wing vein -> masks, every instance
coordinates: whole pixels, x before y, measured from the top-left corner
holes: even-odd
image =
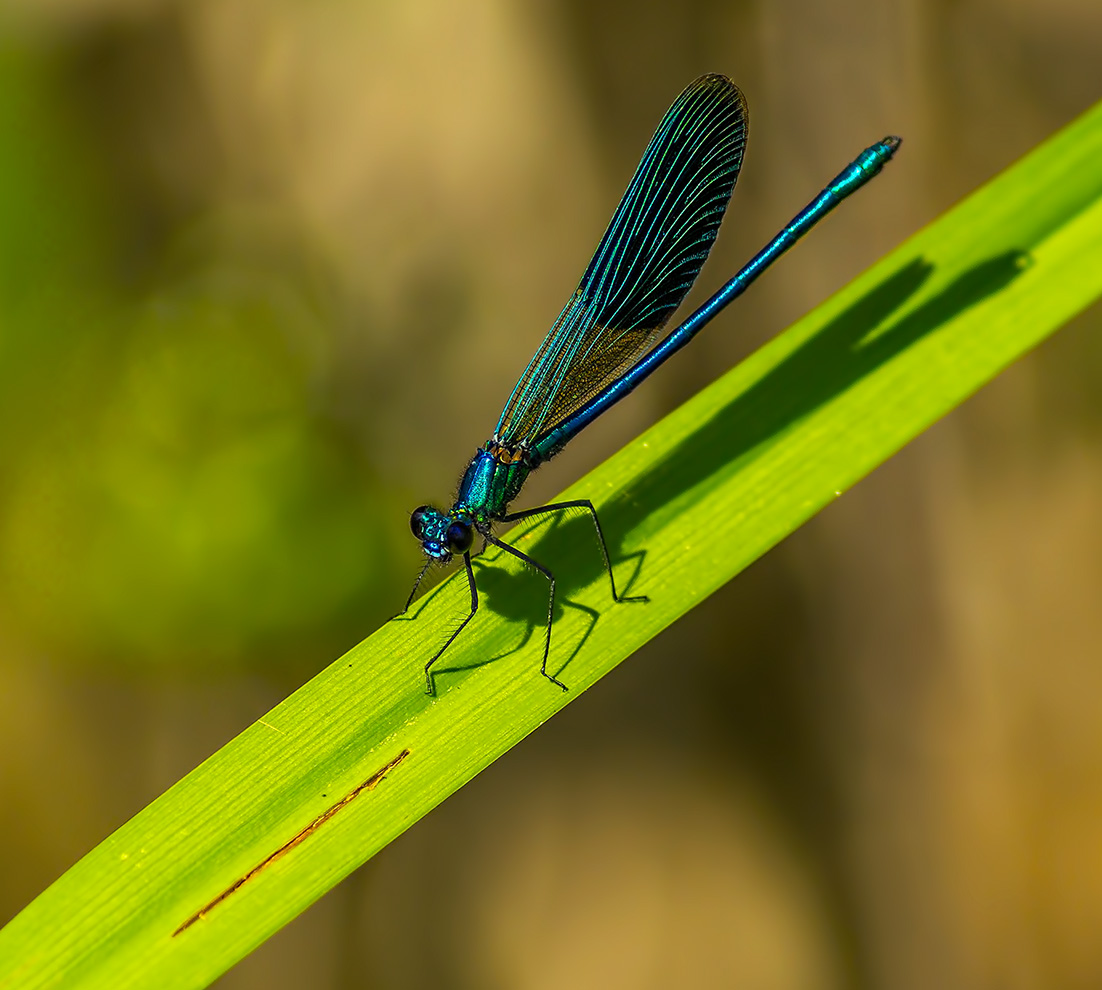
[[[724,76],[710,75],[696,80],[681,94],[659,124],[579,284],[516,385],[500,418],[494,436],[503,443],[525,445],[570,414],[636,359],[655,340],[696,279],[714,241],[737,178],[746,141],[747,115],[742,93]]]

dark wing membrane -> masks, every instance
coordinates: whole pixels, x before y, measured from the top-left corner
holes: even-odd
[[[714,242],[741,166],[748,125],[746,104],[740,90],[724,76],[712,74],[697,79],[680,96],[661,121],[579,285],[515,387],[494,433],[505,444],[527,443],[561,421],[630,365],[653,343],[694,282]]]

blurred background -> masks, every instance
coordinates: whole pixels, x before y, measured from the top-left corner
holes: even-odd
[[[0,5],[0,923],[182,775],[399,608],[419,565],[408,510],[446,496],[583,269],[659,117],[685,84],[704,71],[726,71],[747,92],[753,127],[734,206],[694,298],[716,287],[861,148],[888,132],[907,139],[896,162],[764,279],[713,329],[531,481],[525,504],[546,499],[1102,96],[1102,7],[1094,0],[680,0],[450,4],[441,0],[4,0]],[[1094,307],[640,653],[223,977],[220,988],[496,987],[1082,988],[1102,986],[1102,452],[1102,308]]]

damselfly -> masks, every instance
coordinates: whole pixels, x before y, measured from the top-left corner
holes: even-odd
[[[490,439],[469,462],[452,506],[447,512],[426,505],[415,509],[409,522],[427,557],[403,611],[407,611],[429,566],[462,556],[470,591],[470,613],[424,667],[428,693],[434,693],[431,669],[478,610],[479,601],[470,552],[476,535],[535,569],[549,581],[548,613],[541,674],[565,691],[567,686],[547,671],[555,597],[555,577],[547,567],[494,535],[492,527],[543,514],[582,508],[593,520],[614,602],[640,602],[646,598],[621,596],[617,591],[606,542],[596,510],[588,499],[559,502],[514,512],[507,511],[531,471],[560,451],[573,437],[631,391],[692,338],[784,252],[840,202],[879,173],[901,142],[891,135],[867,148],[730,280],[673,331],[662,331],[700,272],[716,236],[739,173],[747,138],[748,116],[743,93],[724,75],[708,74],[689,85],[663,117],[578,286],[514,388]]]

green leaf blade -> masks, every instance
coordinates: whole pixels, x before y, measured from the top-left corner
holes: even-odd
[[[87,855],[0,932],[0,987],[204,987],[573,698],[1102,294],[1102,103],[905,244],[779,337],[636,440],[565,493],[595,500],[611,539],[618,579],[650,603],[613,606],[586,519],[538,523],[510,532],[520,549],[550,558],[563,580],[564,606],[556,617],[553,663],[572,691],[565,696],[538,675],[542,581],[507,559],[489,556],[476,570],[486,606],[441,661],[435,700],[422,694],[420,669],[467,612],[467,588],[461,575],[438,586],[404,619],[387,624],[236,738]],[[408,756],[366,787],[405,750]],[[207,905],[206,916],[177,931]]]

